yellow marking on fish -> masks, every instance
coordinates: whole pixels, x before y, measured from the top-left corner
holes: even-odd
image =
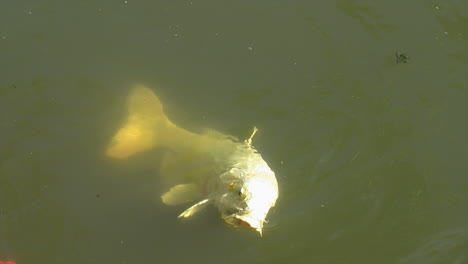
[[[236,184],[237,183],[231,183],[228,189],[229,192],[232,192],[233,191]]]

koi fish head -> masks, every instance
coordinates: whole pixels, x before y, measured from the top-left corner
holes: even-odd
[[[220,177],[221,181],[225,183],[224,186],[227,186],[227,191],[219,197],[218,201],[215,201],[222,214],[223,219],[229,224],[238,227],[244,226],[252,228],[262,234],[262,230],[265,219],[269,211],[275,204],[278,197],[278,187],[274,172],[268,166],[258,153],[251,151],[251,153],[242,159],[232,168]]]

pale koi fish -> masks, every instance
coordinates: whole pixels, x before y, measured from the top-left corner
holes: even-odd
[[[237,227],[242,226],[250,227],[262,234],[263,225],[270,208],[274,206],[278,197],[278,186],[274,173],[252,145],[252,139],[257,131],[256,127],[249,139],[241,142],[232,137],[213,131],[207,131],[203,133],[192,133],[174,124],[166,115],[159,99],[150,89],[142,85],[135,85],[127,98],[128,116],[123,125],[114,136],[106,151],[106,156],[117,159],[125,159],[137,153],[147,151],[157,147],[161,147],[167,150],[161,162],[160,172],[163,176],[178,180],[179,184],[174,186],[161,196],[163,203],[170,205],[176,205],[189,202],[198,201],[179,215],[180,218],[190,217],[209,204],[213,204],[218,208],[222,218],[229,224]]]

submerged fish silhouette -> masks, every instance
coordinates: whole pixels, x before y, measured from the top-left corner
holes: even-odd
[[[251,145],[252,139],[256,132],[256,127],[249,139],[241,143],[232,137],[213,131],[207,131],[203,133],[193,133],[179,127],[169,120],[158,97],[148,88],[142,85],[135,85],[127,98],[128,116],[124,124],[116,133],[106,151],[108,157],[119,159],[125,159],[137,153],[146,151],[156,147],[161,147],[168,149],[161,163],[161,174],[170,177],[178,178],[181,183],[172,187],[169,191],[161,196],[163,202],[168,205],[175,205],[199,200],[200,201],[181,213],[178,217],[190,217],[210,203],[214,204],[219,210],[223,219],[228,223],[234,226],[245,226],[250,227],[262,234],[263,224],[270,208],[274,206],[278,196],[278,186],[274,173],[256,150]]]

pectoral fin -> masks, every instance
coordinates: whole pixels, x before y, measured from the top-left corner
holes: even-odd
[[[162,195],[161,197],[163,202],[168,205],[177,205],[179,204],[191,202],[200,198],[201,197],[201,193],[200,188],[197,184],[193,183],[188,183],[190,184],[180,184],[173,187],[167,192]]]
[[[205,199],[201,201],[187,209],[178,216],[178,218],[184,217],[185,218],[189,217],[205,208],[208,203],[211,200],[209,199]]]

